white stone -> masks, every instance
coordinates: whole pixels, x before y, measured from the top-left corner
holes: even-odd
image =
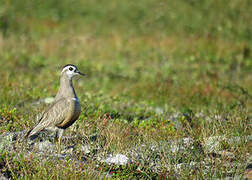
[[[47,104],[49,104],[53,102],[54,100],[54,98],[52,97],[48,97],[44,99],[44,102]]]
[[[114,156],[110,155],[109,157],[104,160],[104,162],[106,162],[108,164],[125,165],[129,162],[129,158],[126,156],[122,154],[117,154]]]
[[[90,146],[88,145],[84,145],[86,146],[81,146],[81,151],[82,151],[86,154],[90,153],[91,151],[90,150]]]

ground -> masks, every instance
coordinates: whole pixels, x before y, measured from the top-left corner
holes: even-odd
[[[0,145],[0,174],[7,178],[41,178],[45,179],[84,178],[113,177],[118,179],[129,178],[161,179],[166,177],[172,179],[204,179],[234,177],[242,177],[246,167],[251,163],[252,145],[251,141],[252,79],[252,17],[251,0],[215,1],[181,0],[177,1],[149,0],[129,1],[81,0],[43,1],[35,2],[26,0],[13,2],[6,0],[0,0],[0,110]],[[81,117],[65,133],[65,152],[60,156],[51,157],[38,147],[50,146],[54,147],[53,139],[42,139],[41,146],[29,141],[20,143],[27,148],[21,150],[17,140],[9,137],[19,137],[36,123],[36,115],[48,104],[47,100],[56,95],[58,89],[61,67],[69,63],[77,65],[80,70],[88,75],[84,78],[75,78],[74,85],[82,106]],[[106,158],[127,156],[126,164],[107,163]]]

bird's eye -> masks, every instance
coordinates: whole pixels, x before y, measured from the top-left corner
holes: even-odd
[[[71,67],[68,69],[71,71],[74,69]]]

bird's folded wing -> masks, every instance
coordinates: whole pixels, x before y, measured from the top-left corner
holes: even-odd
[[[70,102],[65,98],[62,98],[54,102],[47,108],[45,110],[40,117],[39,120],[38,124],[32,129],[31,129],[29,134],[32,135],[44,129],[45,128],[55,125],[63,121],[66,117],[70,106]]]

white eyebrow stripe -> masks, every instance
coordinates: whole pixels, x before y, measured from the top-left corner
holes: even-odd
[[[68,69],[68,65],[67,67],[63,68],[62,72],[60,73],[62,73]]]
[[[76,68],[72,66],[65,66],[67,67],[63,68],[62,72],[60,73],[62,73],[67,70],[68,70],[69,67],[72,67],[74,69]]]

